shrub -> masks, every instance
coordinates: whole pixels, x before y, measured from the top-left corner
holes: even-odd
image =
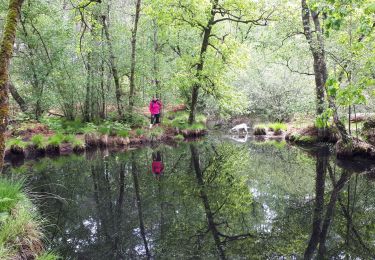
[[[134,113],[133,114],[127,113],[124,116],[124,121],[129,124],[132,128],[140,128],[147,125],[149,122],[149,121],[145,116]]]

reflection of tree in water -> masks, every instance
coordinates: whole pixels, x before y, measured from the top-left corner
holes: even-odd
[[[358,175],[355,176],[354,196],[350,194],[351,187],[350,184],[352,174],[349,170],[342,169],[338,180],[336,177],[335,166],[333,169],[330,164],[327,157],[318,156],[317,159],[316,195],[314,211],[314,218],[311,237],[308,246],[305,251],[304,258],[308,260],[312,258],[315,250],[317,250],[317,258],[322,259],[327,257],[327,236],[334,219],[335,211],[341,211],[336,214],[343,217],[343,221],[346,221],[346,236],[341,229],[341,234],[340,234],[345,241],[345,244],[348,248],[350,242],[355,243],[363,250],[361,254],[364,257],[374,257],[375,255],[374,246],[366,245],[355,225],[352,218],[356,196]],[[333,187],[328,196],[329,200],[324,214],[324,194],[325,178],[328,171],[329,180]],[[347,193],[342,195],[343,189],[348,182]],[[345,206],[343,198],[345,195],[347,198],[347,205]],[[350,257],[349,253],[346,257]]]
[[[309,156],[297,152],[293,149],[266,148],[256,147],[257,151],[244,149],[228,144],[207,145],[203,143],[164,149],[160,149],[166,164],[164,177],[157,181],[150,172],[151,148],[120,154],[112,154],[105,158],[100,154],[94,155],[88,160],[80,156],[61,158],[57,160],[44,159],[31,168],[35,190],[64,197],[65,201],[47,199],[41,203],[45,214],[54,225],[48,226],[49,236],[57,250],[64,258],[95,259],[125,259],[144,258],[171,259],[191,257],[205,259],[219,258],[224,259],[242,258],[261,259],[293,256],[309,258],[332,258],[344,255],[366,259],[374,259],[374,219],[373,208],[375,195],[373,184],[365,180],[362,176],[337,168],[326,154]],[[272,158],[267,156],[272,149],[276,149]],[[274,214],[269,218],[267,210]]]
[[[206,232],[211,232],[216,248],[219,259],[226,259],[225,250],[224,248],[225,244],[231,241],[241,240],[254,236],[248,232],[246,233],[228,235],[219,229],[221,225],[228,225],[228,221],[224,218],[219,219],[215,219],[216,215],[219,215],[220,210],[224,207],[232,193],[232,194],[240,191],[233,189],[227,190],[228,194],[224,198],[216,197],[216,201],[219,201],[220,205],[213,208],[210,203],[206,190],[210,185],[214,184],[215,179],[219,179],[223,174],[229,184],[237,181],[230,172],[236,170],[232,168],[218,168],[219,165],[223,164],[225,160],[232,159],[225,156],[228,155],[222,152],[225,147],[221,146],[218,154],[217,150],[214,158],[209,160],[208,165],[202,169],[200,157],[197,147],[190,145],[192,160],[199,191],[199,196],[203,204],[208,227]],[[236,185],[228,185],[235,189]]]

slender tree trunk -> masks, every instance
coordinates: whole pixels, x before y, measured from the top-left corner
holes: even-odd
[[[118,114],[121,118],[123,115],[122,106],[122,102],[121,100],[122,96],[121,91],[120,80],[118,74],[118,72],[115,60],[116,59],[114,53],[112,44],[109,32],[108,25],[106,21],[106,16],[104,15],[103,14],[102,19],[103,27],[105,34],[106,39],[109,50],[110,58],[109,56],[110,61],[110,65],[114,82],[115,84],[115,91],[117,106]]]
[[[28,107],[25,101],[22,97],[18,92],[16,88],[13,84],[13,83],[9,81],[8,84],[9,90],[13,98],[19,106],[22,112],[26,113],[28,109]]]
[[[0,49],[0,172],[2,171],[4,162],[5,144],[5,134],[8,122],[9,108],[8,87],[10,59],[12,58],[14,42],[15,44],[17,22],[20,16],[21,8],[24,0],[9,0],[9,7],[6,19],[5,26],[1,42]]]
[[[136,57],[136,51],[137,35],[138,25],[140,14],[141,4],[141,0],[137,0],[136,5],[136,10],[135,15],[134,26],[132,30],[131,47],[131,59],[130,78],[130,82],[129,103],[129,112],[132,113],[133,111],[135,95],[135,77]]]
[[[153,41],[154,45],[154,49],[153,66],[154,77],[155,87],[155,95],[159,97],[161,100],[161,93],[159,77],[159,68],[158,55],[159,51],[158,34],[158,29],[156,21],[153,21],[154,25]]]
[[[302,6],[302,21],[304,30],[304,34],[310,47],[313,57],[314,62],[313,64],[315,76],[316,94],[316,115],[319,116],[324,112],[325,108],[325,101],[324,97],[325,81],[323,77],[323,73],[321,63],[322,65],[322,50],[318,47],[313,38],[311,27],[310,18],[311,13],[309,8],[306,2],[306,0],[302,0],[301,4]]]
[[[200,54],[199,62],[197,66],[196,73],[196,78],[198,79],[198,83],[195,83],[192,88],[191,102],[190,107],[190,111],[188,123],[192,125],[195,121],[196,108],[198,100],[199,90],[201,86],[199,82],[204,66],[205,57],[204,57],[207,51],[207,49],[209,45],[209,38],[211,34],[212,28],[214,24],[215,12],[215,10],[218,4],[218,0],[215,0],[213,4],[212,5],[211,11],[211,15],[206,27],[205,28],[203,33],[203,37]]]

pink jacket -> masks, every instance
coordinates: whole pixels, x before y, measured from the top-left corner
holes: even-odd
[[[160,114],[160,111],[162,107],[162,104],[160,100],[154,102],[152,101],[151,101],[149,106],[149,110],[152,115],[159,114]]]

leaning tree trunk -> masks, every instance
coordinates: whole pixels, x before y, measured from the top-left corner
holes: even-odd
[[[133,111],[135,95],[135,76],[136,56],[136,49],[137,35],[138,25],[140,14],[141,4],[141,0],[137,0],[136,7],[135,17],[133,31],[132,29],[131,48],[131,59],[130,78],[130,82],[129,103],[129,108],[130,116]]]
[[[15,86],[9,80],[8,84],[9,90],[13,98],[19,106],[22,112],[25,113],[27,112],[28,108],[27,104],[20,94],[18,92]]]
[[[23,0],[9,0],[9,7],[6,19],[4,31],[0,47],[0,171],[2,171],[3,166],[4,162],[5,144],[5,133],[7,126],[8,117],[9,111],[9,105],[8,92],[9,68],[10,62],[13,52],[13,46],[15,42],[16,32],[17,23],[20,16],[21,8]]]

